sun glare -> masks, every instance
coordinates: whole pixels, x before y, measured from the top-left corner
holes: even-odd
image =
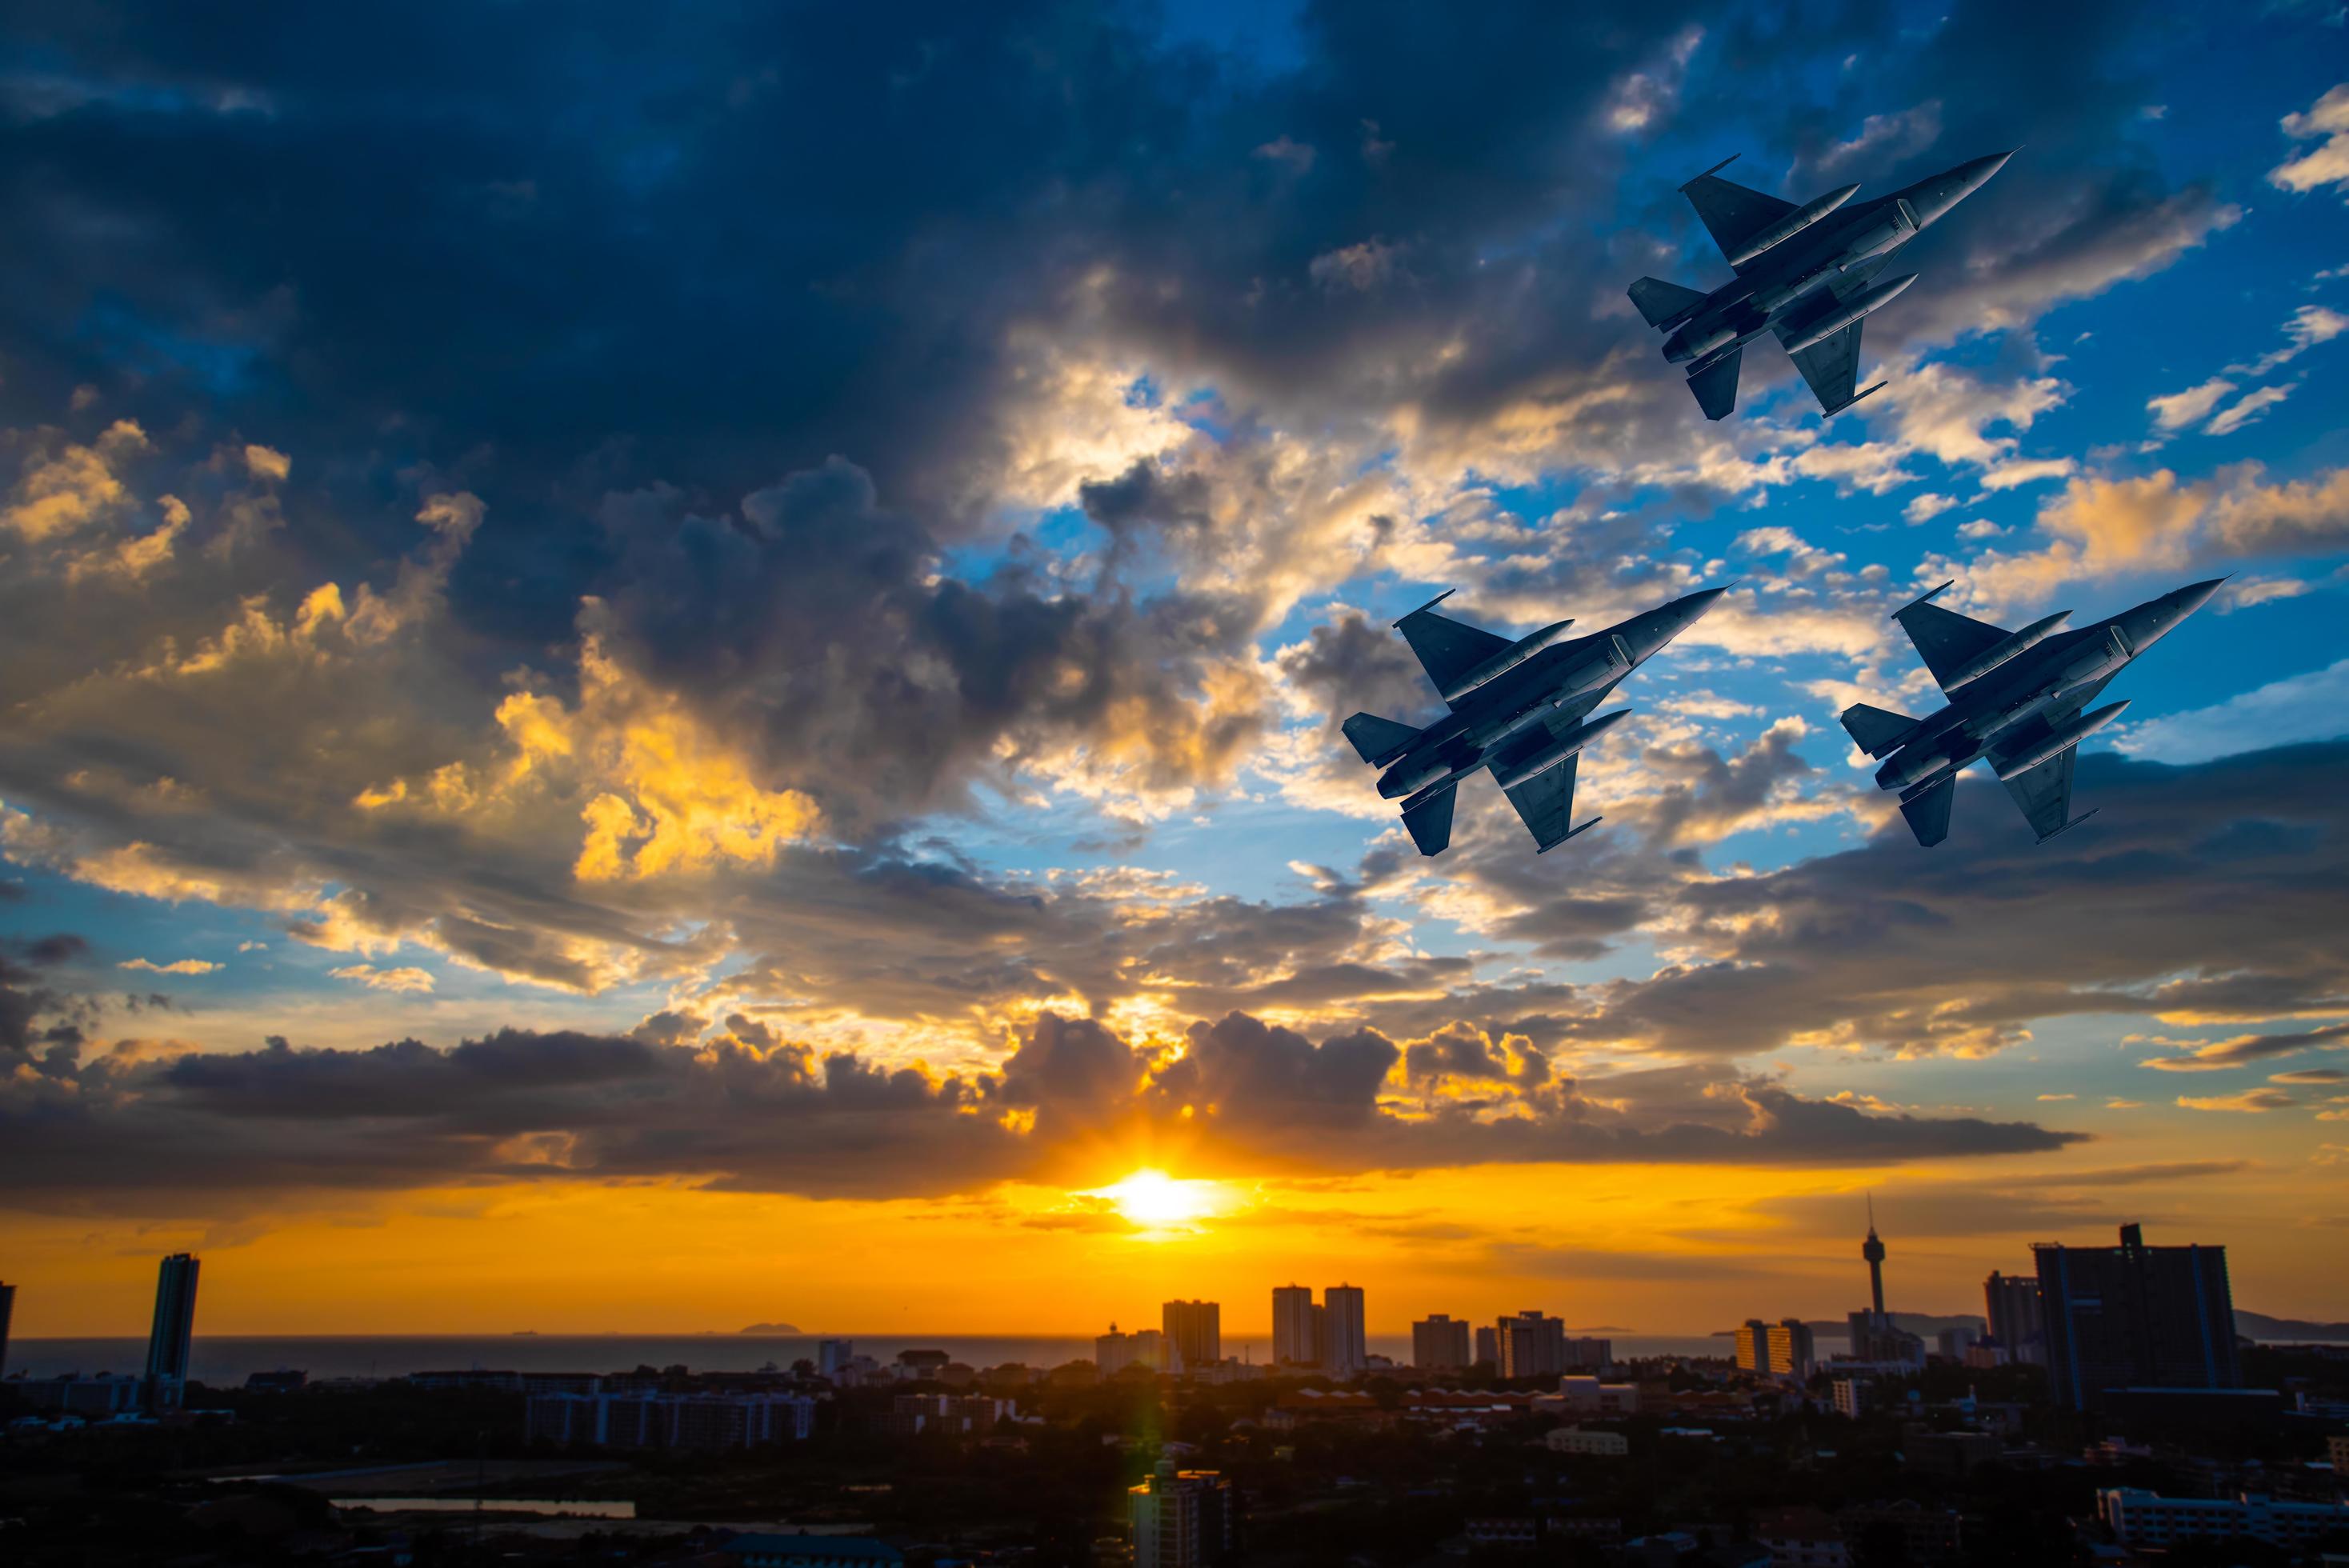
[[[1121,1214],[1136,1224],[1155,1230],[1185,1227],[1218,1211],[1220,1195],[1217,1182],[1172,1178],[1160,1171],[1143,1170],[1085,1195],[1110,1201]]]

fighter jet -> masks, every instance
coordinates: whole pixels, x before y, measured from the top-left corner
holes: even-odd
[[[1358,711],[1341,727],[1365,763],[1386,769],[1378,785],[1382,798],[1402,799],[1402,822],[1423,856],[1440,854],[1449,844],[1457,785],[1481,769],[1489,769],[1545,852],[1596,826],[1597,817],[1569,829],[1578,758],[1584,747],[1630,713],[1629,707],[1589,717],[1622,679],[1706,614],[1726,587],[1684,595],[1593,634],[1568,638],[1571,620],[1556,622],[1515,642],[1433,613],[1449,591],[1395,623],[1452,711],[1425,728]]]
[[[1852,204],[1857,184],[1838,188],[1799,206],[1716,177],[1733,157],[1681,188],[1738,276],[1708,294],[1647,276],[1630,285],[1630,296],[1651,325],[1670,334],[1662,348],[1668,363],[1688,365],[1688,384],[1708,420],[1720,420],[1734,408],[1743,346],[1766,330],[1775,334],[1829,418],[1880,389],[1883,382],[1854,394],[1863,320],[1916,281],[1913,272],[1878,281],[1878,275],[1909,242],[1989,180],[2014,152],[1981,157],[1883,197]]]
[[[1900,790],[1901,810],[1920,844],[1930,848],[1947,836],[1957,775],[1976,759],[1988,759],[2042,843],[2095,814],[2070,815],[2076,747],[2127,709],[2127,699],[2084,712],[2116,675],[2209,600],[2224,578],[2191,583],[2092,625],[2060,631],[2071,612],[2056,612],[2013,633],[1937,606],[1930,602],[1952,584],[1947,583],[1894,614],[1949,699],[1941,709],[1920,720],[1860,703],[1844,711],[1839,720],[1860,748],[1884,763],[1875,777],[1880,789]]]

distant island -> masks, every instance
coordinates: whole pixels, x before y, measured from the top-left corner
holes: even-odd
[[[776,1322],[753,1324],[737,1331],[740,1336],[797,1336],[803,1332],[792,1324]]]
[[[2349,1341],[2349,1322],[2323,1322],[2276,1317],[2238,1308],[2234,1315],[2238,1334],[2263,1341],[2290,1340],[2332,1342]]]
[[[1960,1327],[1971,1328],[1979,1333],[1986,1329],[1986,1320],[1978,1315],[1936,1315],[1905,1312],[1893,1312],[1889,1315],[1897,1327],[1929,1338],[1946,1328]],[[1807,1321],[1806,1325],[1816,1336],[1832,1338],[1846,1336],[1849,1326],[1846,1319]],[[1733,1337],[1736,1329],[1713,1330],[1713,1337]]]

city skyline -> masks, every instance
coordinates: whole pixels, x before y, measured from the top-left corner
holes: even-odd
[[[1270,1284],[1360,1285],[1366,1337],[1440,1312],[1672,1335],[1851,1312],[1854,1212],[1874,1193],[1896,1310],[1979,1313],[1984,1275],[2123,1223],[2225,1248],[2235,1300],[2279,1317],[2335,1317],[2349,1154],[2349,74],[2323,9],[1903,3],[1772,15],[1709,3],[1493,8],[1465,18],[1342,5],[695,9],[647,37],[630,7],[178,8],[98,0],[14,16],[0,88],[0,1253],[25,1340],[144,1332],[155,1256],[202,1253],[206,1333],[657,1331],[784,1321],[869,1333],[1150,1326],[1166,1300],[1219,1300],[1260,1345]],[[1712,292],[1733,273],[1682,186],[1766,213],[1852,186],[1851,222],[1920,179],[2014,147],[1993,181],[1899,251],[1920,284],[1868,319],[1853,405],[1829,418],[1782,353],[1747,355],[1734,418],[1706,421],[1625,288],[1642,275]],[[2135,705],[2073,751],[2082,822],[2044,841],[1977,767],[1926,851],[1837,716],[1925,715],[1952,747],[2009,676],[1945,715],[1902,625],[2085,628],[2189,583],[2211,596],[2114,692]],[[1460,790],[1444,854],[1422,858],[1345,733],[1356,712],[1442,737],[1452,721],[1397,622],[1485,652],[1448,673],[1478,731],[1529,721],[1537,657],[1714,589],[1576,759],[1575,838],[1525,825],[1489,779]]]
[[[1981,1312],[1886,1305],[1884,1266],[1890,1250],[1877,1230],[1871,1196],[1861,1250],[1871,1305],[1807,1320],[1799,1315],[1774,1321],[1749,1317],[1727,1327],[1662,1334],[1617,1323],[1577,1326],[1537,1307],[1462,1317],[1421,1306],[1402,1329],[1370,1313],[1361,1286],[1330,1286],[1346,1301],[1347,1321],[1363,1325],[1341,1344],[1332,1340],[1325,1304],[1313,1302],[1313,1289],[1291,1284],[1270,1287],[1271,1318],[1262,1330],[1246,1324],[1225,1335],[1221,1301],[1196,1297],[1163,1302],[1159,1326],[1122,1329],[1114,1319],[1091,1337],[1105,1372],[1136,1361],[1172,1375],[1258,1358],[1265,1368],[1293,1367],[1353,1377],[1366,1366],[1370,1338],[1412,1346],[1411,1366],[1447,1367],[1486,1362],[1506,1376],[1546,1375],[1577,1364],[1614,1335],[1666,1339],[1716,1338],[1742,1367],[1772,1351],[1792,1366],[1809,1363],[1811,1336],[1837,1338],[1837,1317],[1847,1319],[1846,1357],[1868,1360],[1880,1335],[1902,1360],[1926,1355],[1925,1340],[1893,1326],[1901,1315],[1921,1319],[1979,1318],[2002,1358],[2044,1365],[2051,1349],[2044,1305],[2050,1259],[2070,1252],[2102,1255],[2094,1243],[2046,1242],[2033,1246],[2034,1274],[1992,1270],[1981,1285]],[[184,1379],[189,1359],[200,1258],[180,1253],[160,1260],[146,1355],[148,1378]],[[786,1337],[812,1341],[820,1365],[845,1359],[855,1341],[877,1331],[843,1325],[792,1327]],[[2219,1306],[2231,1310],[2223,1244],[2189,1243],[2155,1247],[2148,1255],[2213,1258]],[[883,1338],[970,1337],[969,1327],[944,1325],[878,1332]],[[1032,1326],[1011,1338],[1084,1340],[1082,1331]],[[16,1287],[0,1284],[0,1360],[5,1360],[5,1328]],[[2142,1227],[2134,1222],[2120,1226],[2122,1256],[2142,1246]],[[639,1331],[717,1339],[729,1331],[704,1329]],[[1531,1353],[1511,1342],[1513,1326],[1532,1332]],[[628,1331],[594,1330],[583,1336],[604,1337]]]

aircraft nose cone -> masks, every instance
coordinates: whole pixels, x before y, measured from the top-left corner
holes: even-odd
[[[1708,612],[1719,599],[1736,584],[1733,583],[1694,593],[1683,597],[1679,603],[1685,613],[1687,620],[1692,622]]]
[[[1969,189],[1978,187],[1998,173],[2021,148],[1990,155],[1975,160],[1966,166]]]
[[[2188,585],[2176,592],[2181,612],[2189,614],[2199,609],[2228,579],[2224,576]]]

